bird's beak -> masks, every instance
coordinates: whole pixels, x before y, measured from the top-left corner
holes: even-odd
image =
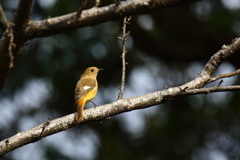
[[[98,69],[98,71],[104,70],[102,69]]]

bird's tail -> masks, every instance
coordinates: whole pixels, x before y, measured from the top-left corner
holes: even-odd
[[[78,113],[76,115],[76,119],[74,119],[78,122],[81,122],[84,118],[84,107],[86,102],[85,98],[83,98],[77,103],[77,107]]]

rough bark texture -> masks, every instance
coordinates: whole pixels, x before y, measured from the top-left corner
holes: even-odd
[[[181,5],[193,2],[200,1],[198,0],[135,0],[131,1],[126,1],[122,2],[118,5],[113,4],[108,6],[97,8],[93,8],[86,10],[82,11],[80,18],[77,16],[77,12],[61,16],[40,21],[32,21],[29,26],[24,29],[30,39],[38,37],[44,37],[68,31],[74,29],[90,26],[96,25],[104,22],[111,21],[115,20],[122,17],[132,15],[149,13],[155,10],[170,7]]]

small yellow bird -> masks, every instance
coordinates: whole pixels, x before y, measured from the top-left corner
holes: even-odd
[[[84,118],[84,108],[85,104],[93,100],[96,95],[98,90],[98,85],[97,78],[96,80],[99,71],[103,69],[99,69],[96,67],[88,67],[81,76],[80,79],[77,84],[75,90],[75,103],[77,104],[77,108],[78,112],[75,119],[77,122],[81,122]],[[93,102],[92,103],[95,105]]]

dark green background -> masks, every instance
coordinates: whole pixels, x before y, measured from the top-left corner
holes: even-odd
[[[179,159],[192,160],[224,160],[240,158],[240,120],[239,115],[240,104],[239,97],[240,91],[228,93],[216,93],[205,95],[190,96],[176,100],[171,101],[161,105],[142,110],[134,111],[115,116],[107,120],[87,123],[45,138],[33,144],[26,145],[7,154],[0,159],[11,160],[33,159],[38,160],[74,160],[78,159],[125,160],[174,160]],[[23,48],[21,52],[16,58],[15,65],[0,95],[0,136],[1,140],[45,122],[49,116],[53,119],[76,112],[76,107],[74,103],[74,88],[81,74],[88,66],[96,66],[105,69],[98,74],[99,91],[94,101],[98,106],[117,100],[121,78],[121,42],[116,36],[121,36],[122,18],[115,21],[71,31],[45,38],[39,38]],[[125,98],[165,89],[169,85],[176,86],[186,83],[196,77],[210,57],[220,49],[223,44],[230,44],[231,40],[240,35],[240,4],[228,8],[222,1],[207,0],[186,5],[159,10],[147,15],[132,16],[131,25],[127,26],[131,33],[127,41],[128,45],[126,83]],[[75,12],[81,5],[81,1],[71,0],[59,0],[50,5],[45,1],[36,0],[33,7],[32,20],[42,20],[49,16],[53,17]],[[239,66],[240,53],[238,52],[222,64],[216,74],[228,73],[237,70]],[[9,19],[14,12],[17,1],[10,0],[1,2]],[[239,76],[224,80],[222,86],[239,84]],[[87,8],[91,8],[95,1],[89,1]],[[107,5],[114,2],[107,0],[101,5]],[[87,104],[86,108],[93,107],[93,104]],[[224,0],[230,5],[231,1]],[[210,85],[215,86],[217,82]]]

